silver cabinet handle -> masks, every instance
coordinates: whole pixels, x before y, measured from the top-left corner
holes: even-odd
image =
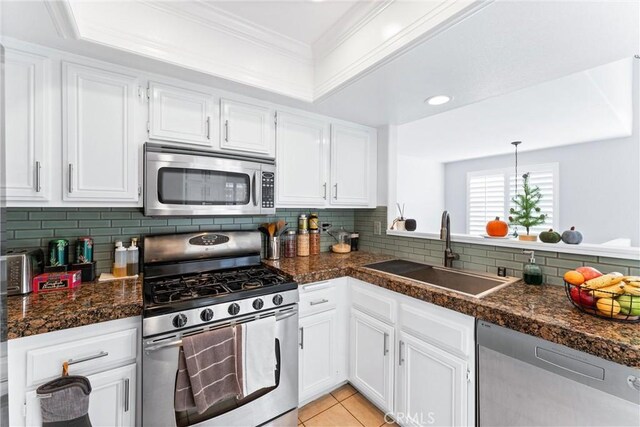
[[[402,352],[404,345],[403,341],[399,341],[399,351],[398,355],[399,359],[399,366],[401,366],[404,361],[403,352]]]
[[[258,205],[257,196],[257,171],[254,171],[253,177],[252,190],[253,205],[256,206]]]
[[[388,353],[389,352],[388,347],[388,342],[389,334],[385,332],[384,334],[383,349],[383,356],[386,356]]]
[[[68,192],[71,193],[73,192],[73,164],[69,163],[68,170]]]
[[[105,351],[101,351],[97,354],[77,359],[69,359],[67,362],[68,365],[70,365],[84,362],[100,358],[105,357],[109,355],[109,353]]]
[[[329,302],[329,300],[325,299],[321,299],[323,300],[311,301],[309,304],[312,306],[322,304]]]
[[[206,138],[209,139],[210,139],[210,117],[209,115],[206,119]]]
[[[124,395],[124,412],[128,412],[129,410],[129,380],[128,377],[125,381],[124,386],[125,386]]]
[[[299,342],[300,349],[304,349],[304,327],[301,327],[299,328],[300,332],[300,344]]]
[[[228,120],[225,120],[225,138],[224,138],[227,143],[229,140],[229,125]]]
[[[336,199],[337,201],[338,197],[338,184],[336,184],[338,183],[334,184],[335,190],[335,194],[334,199]]]
[[[327,197],[327,184],[326,181],[323,185],[324,193],[323,197],[326,201]]]
[[[37,192],[41,192],[41,165],[40,161],[36,161],[35,164],[35,191]]]

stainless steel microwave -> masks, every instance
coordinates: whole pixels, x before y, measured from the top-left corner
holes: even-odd
[[[275,162],[271,160],[154,144],[146,143],[144,147],[144,213],[148,216],[178,216],[251,215],[275,214]]]

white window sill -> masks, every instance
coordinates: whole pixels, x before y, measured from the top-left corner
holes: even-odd
[[[609,246],[597,244],[589,244],[569,245],[562,242],[555,244],[544,243],[539,241],[533,242],[522,241],[515,239],[493,239],[461,234],[452,234],[451,237],[452,242],[463,243],[469,243],[481,245],[527,249],[542,251],[564,253],[599,256],[624,259],[636,260],[640,260],[640,248],[636,247],[623,247]],[[386,235],[436,240],[440,240],[439,234],[433,233],[390,230],[386,230]]]

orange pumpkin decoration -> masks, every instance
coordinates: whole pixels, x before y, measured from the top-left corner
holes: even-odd
[[[489,221],[486,226],[486,231],[489,236],[496,237],[505,237],[508,233],[508,225],[505,221],[501,221],[499,217],[496,217],[495,220]]]

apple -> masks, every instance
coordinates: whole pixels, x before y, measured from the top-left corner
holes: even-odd
[[[596,306],[596,298],[592,295],[591,295],[590,291],[584,290],[580,290],[579,286],[572,286],[570,292],[571,299],[579,305],[590,308]],[[634,301],[634,307],[636,305]]]
[[[640,316],[640,297],[638,296],[626,295],[622,295],[616,299],[620,306],[621,307],[620,314],[635,316]]]
[[[596,269],[592,267],[585,266],[583,267],[579,267],[574,270],[579,272],[584,276],[585,280],[586,281],[599,277],[603,275],[601,272]]]

